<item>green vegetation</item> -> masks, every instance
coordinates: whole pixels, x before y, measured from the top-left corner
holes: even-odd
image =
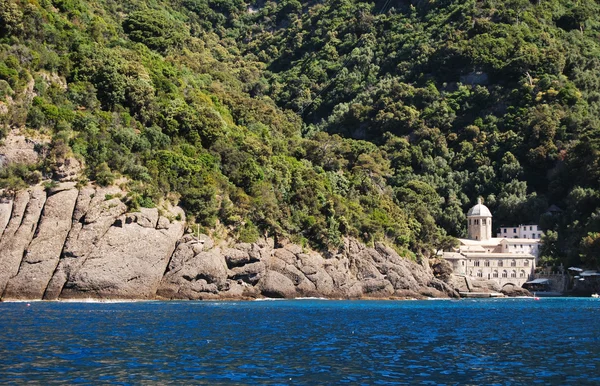
[[[118,3],[102,0],[0,0],[0,100],[9,110],[0,116],[0,141],[10,127],[26,127],[52,137],[47,159],[35,168],[47,175],[56,159],[72,153],[85,160],[87,178],[105,186],[126,175],[132,206],[151,206],[172,192],[196,223],[210,228],[220,221],[233,235],[249,242],[264,233],[326,248],[337,248],[345,234],[367,241],[385,240],[400,250],[423,255],[453,242],[447,236],[465,236],[465,210],[481,195],[494,214],[495,226],[539,222],[549,231],[543,257],[547,263],[599,265],[600,193],[600,5],[593,0],[532,2],[523,0],[362,2],[348,0],[256,2],[233,0],[135,1]],[[31,168],[2,170],[0,185],[18,190],[26,180],[40,177]],[[561,207],[562,213],[546,213],[551,204]]]

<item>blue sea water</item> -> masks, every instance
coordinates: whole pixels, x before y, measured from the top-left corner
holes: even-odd
[[[296,385],[337,384],[394,385],[398,384],[463,385],[600,384],[600,301],[596,299],[486,299],[451,301],[336,301],[314,300],[237,302],[62,303],[58,302],[0,303],[0,383],[77,384],[261,384]]]

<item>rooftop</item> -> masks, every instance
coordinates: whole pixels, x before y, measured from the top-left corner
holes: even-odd
[[[482,204],[481,198],[478,199],[478,204],[477,204],[470,209],[469,210],[467,214],[468,217],[473,216],[493,217],[490,211],[486,206]]]

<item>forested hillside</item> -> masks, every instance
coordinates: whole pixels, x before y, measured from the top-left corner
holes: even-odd
[[[193,222],[249,242],[266,233],[326,249],[337,248],[345,234],[370,242],[384,240],[407,256],[426,254],[465,234],[465,211],[480,195],[493,212],[495,226],[539,222],[547,230],[543,258],[548,263],[599,265],[600,257],[600,4],[595,0],[503,1],[381,1],[325,0],[320,2],[219,0],[145,1],[116,2],[109,0],[0,0],[0,140],[16,129],[41,140],[41,162],[32,165],[12,164],[0,168],[0,187],[10,192],[51,177],[66,157],[81,159],[86,179],[102,185],[120,182],[130,194],[122,198],[131,208],[158,205],[164,198],[181,205]],[[562,210],[549,214],[551,204]]]

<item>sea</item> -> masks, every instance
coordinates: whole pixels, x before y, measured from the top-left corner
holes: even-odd
[[[600,298],[522,298],[407,301],[342,301],[311,299],[266,301],[144,302],[62,302],[0,303],[0,384],[89,384],[146,385],[150,384],[263,385],[600,385]]]

